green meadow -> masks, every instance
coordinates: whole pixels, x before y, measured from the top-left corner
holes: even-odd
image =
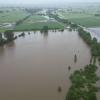
[[[35,30],[41,30],[44,26],[48,26],[49,29],[63,29],[64,27],[61,23],[54,21],[52,21],[46,18],[45,16],[41,15],[32,14],[29,18],[24,20],[23,22],[18,25],[17,24],[14,28],[10,28],[2,27],[1,25],[0,30],[0,32],[4,32],[6,30],[13,29],[15,31],[20,31]],[[0,13],[0,25],[4,24],[5,23],[12,23],[10,24],[15,23],[16,23],[16,22],[21,20],[27,16],[29,15],[29,13],[25,11],[21,10],[16,10],[18,11],[7,11],[9,12],[5,11],[2,13]]]
[[[96,16],[92,13],[87,13],[79,12],[81,13],[77,12],[58,12],[59,17],[66,19],[68,19],[68,20],[73,22],[74,23],[79,24],[86,27],[100,27],[100,16]]]
[[[14,30],[18,31],[23,30],[41,30],[44,26],[48,26],[49,29],[62,29],[65,27],[63,25],[55,21],[51,21],[46,18],[46,17],[38,15],[33,15],[30,17],[21,24],[17,26],[16,26]]]
[[[9,12],[5,11],[2,13],[0,13],[0,24],[3,23],[14,23],[19,20],[20,20],[29,15],[27,12],[18,10],[19,11],[7,11]]]

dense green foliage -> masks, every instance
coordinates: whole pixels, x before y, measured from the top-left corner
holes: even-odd
[[[84,31],[82,28],[79,28],[78,31],[79,34],[83,39],[91,48],[91,50],[92,56],[96,56],[96,57],[100,56],[100,43],[98,43],[96,38],[93,38],[93,40],[89,32]]]
[[[76,71],[71,75],[70,79],[72,83],[72,85],[69,90],[66,97],[66,100],[97,100],[96,95],[96,91],[97,93],[99,89],[100,88],[95,86],[96,82],[100,79],[99,78],[96,74],[97,66],[90,64],[91,65],[87,65],[84,69],[84,70],[81,69],[80,71]]]
[[[47,32],[48,32],[48,26],[44,26],[42,30],[40,31]]]
[[[71,23],[66,19],[63,19],[58,16],[59,15],[53,14],[50,12],[48,12],[48,16],[55,19],[59,22],[66,24],[67,24]]]
[[[0,33],[0,46],[2,46],[5,42],[5,40],[3,38],[2,33]]]
[[[19,34],[19,37],[24,37],[25,35],[24,31],[23,33]]]
[[[12,31],[10,30],[8,30],[4,32],[4,35],[7,40],[8,41],[12,41],[14,39],[14,35]]]
[[[3,45],[12,41],[18,37],[14,37],[13,31],[11,30],[6,30],[8,31],[4,31],[6,32],[2,34],[1,32],[0,35],[0,46],[4,46]]]
[[[58,17],[60,16],[56,14],[52,14],[51,12],[48,12],[48,16],[55,19],[59,22],[64,24],[65,28],[67,27],[65,26],[70,26],[70,30],[78,28],[78,25],[74,23],[73,23],[67,19],[62,18]]]

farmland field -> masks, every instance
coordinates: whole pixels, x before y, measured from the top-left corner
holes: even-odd
[[[24,11],[10,11],[6,12],[0,13],[0,23],[14,23],[19,20],[22,19],[28,15],[28,13]]]
[[[44,16],[34,15],[32,15],[32,16],[28,18],[28,19],[23,22],[25,23],[33,23],[43,21],[47,20]]]
[[[63,25],[56,21],[53,21],[49,20],[44,16],[36,15],[32,15],[31,17],[26,20],[21,24],[15,27],[16,32],[17,31],[24,30],[28,31],[26,30],[40,30],[44,27],[42,26],[48,26],[49,29],[62,29],[65,27]]]
[[[21,10],[7,11],[8,10],[1,12],[0,15],[0,32],[4,32],[6,30],[13,29],[13,24],[14,24],[18,21],[24,18],[30,14],[25,11]]]
[[[48,26],[49,29],[63,29],[64,28],[63,25],[60,24],[56,22],[39,22],[30,24],[29,23],[25,24],[24,23],[16,27],[15,30],[18,31],[23,30],[21,31],[27,30],[25,31],[30,30],[40,30],[44,27],[42,26]]]
[[[100,25],[100,16],[96,16],[92,13],[86,13],[80,12],[82,13],[74,12],[58,12],[59,17],[66,19],[68,19],[68,20],[73,22],[77,24],[79,24],[86,27],[99,27]]]
[[[14,25],[17,21],[21,20],[30,14],[31,13],[29,13],[24,10],[17,10],[13,11],[4,11],[1,13],[0,14],[0,32],[4,32],[6,30],[12,29],[16,31],[22,31],[27,30],[25,31],[30,30],[40,30],[44,27],[42,26],[48,26],[49,29],[61,29],[65,27],[60,23],[56,21],[52,20],[49,20],[48,16],[38,15],[35,14],[35,13],[31,15],[28,19],[26,19],[22,22],[16,26],[16,24],[13,28],[13,23]],[[11,25],[10,27],[8,26]],[[8,25],[5,25],[6,24]]]

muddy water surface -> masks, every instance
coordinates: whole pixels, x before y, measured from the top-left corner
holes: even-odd
[[[27,36],[18,38],[15,42],[11,43],[3,48],[0,48],[0,100],[65,100],[65,97],[67,92],[70,85],[69,77],[74,70],[79,69],[84,67],[82,66],[89,64],[90,60],[90,49],[78,35],[77,32],[70,32],[66,30],[63,32],[51,32],[51,31],[47,34],[39,33],[41,32],[35,32],[37,33],[31,32],[30,36],[26,31],[26,35]],[[62,87],[62,91],[60,94],[57,90],[60,85]],[[74,63],[74,57],[75,53],[77,56],[77,63]],[[69,72],[68,69],[69,64],[71,66],[71,70]]]

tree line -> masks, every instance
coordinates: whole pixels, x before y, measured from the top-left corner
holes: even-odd
[[[17,40],[17,36],[15,36],[14,35],[13,31],[12,30],[8,30],[3,33],[0,33],[0,46],[4,46],[6,44],[15,40],[16,38]],[[25,33],[23,31],[22,33],[18,35],[18,37],[24,37],[25,35]],[[30,33],[29,32],[29,34],[30,34]]]
[[[22,23],[32,15],[29,15],[27,16],[26,17],[22,19],[17,21],[16,24],[17,25],[21,24]]]
[[[60,18],[57,14],[53,14],[49,11],[48,10],[47,15],[51,18],[53,18],[57,20],[57,21],[66,25],[69,25],[70,27],[70,28],[74,29],[78,28],[78,25],[74,23],[73,23],[67,19]]]
[[[15,38],[12,30],[8,30],[3,33],[0,33],[0,46],[4,46],[3,45],[16,39],[17,37],[15,35]]]
[[[91,48],[91,53],[93,57],[100,57],[100,43],[98,43],[96,38],[94,37],[93,39],[90,34],[90,33],[85,31],[84,29],[80,28],[78,30],[79,35],[83,38],[83,39]]]

